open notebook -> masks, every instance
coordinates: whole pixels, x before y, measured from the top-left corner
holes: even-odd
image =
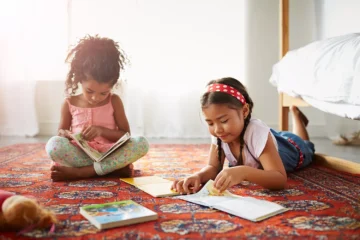
[[[175,191],[171,190],[171,187],[173,182],[169,180],[156,176],[143,176],[145,177],[124,178],[120,178],[120,180],[136,187],[149,194],[154,197],[163,197],[179,195],[179,193]]]
[[[222,193],[219,193],[213,186],[213,180],[209,180],[203,188],[198,192],[194,194],[178,196],[173,198],[185,200],[194,203],[223,211],[242,218],[256,222],[270,217],[279,214],[288,210],[288,209],[278,204],[269,201],[257,199],[252,197],[243,197],[233,194],[226,190]]]

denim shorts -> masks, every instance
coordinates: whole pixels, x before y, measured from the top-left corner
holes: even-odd
[[[301,139],[300,137],[293,133],[285,131],[278,132],[272,129],[271,130],[272,134],[273,134],[277,141],[278,147],[278,151],[284,165],[286,171],[289,172],[306,167],[313,161],[314,154],[315,152],[315,148],[313,143],[309,141]],[[299,166],[300,157],[300,153],[296,146],[289,141],[289,138],[298,146],[303,155],[303,161]]]

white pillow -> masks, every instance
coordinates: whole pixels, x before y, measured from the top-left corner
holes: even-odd
[[[273,72],[270,78],[270,82],[277,87],[279,92],[284,92],[295,97],[307,96],[320,101],[324,101],[357,105],[360,105],[360,33],[349,34],[318,41],[309,44],[301,48],[290,51],[279,62],[273,66]]]

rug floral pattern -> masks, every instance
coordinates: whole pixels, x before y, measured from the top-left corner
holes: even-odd
[[[0,239],[30,239],[34,238],[51,239],[171,239],[236,239],[240,238],[257,239],[360,239],[360,176],[342,173],[315,165],[288,175],[288,187],[281,191],[270,191],[253,184],[247,182],[229,189],[235,194],[247,196],[251,196],[276,202],[290,209],[289,211],[258,223],[254,223],[225,213],[176,199],[168,198],[154,198],[138,189],[120,181],[116,178],[98,178],[69,182],[51,182],[49,174],[50,162],[44,150],[44,144],[18,144],[0,149],[0,189],[20,194],[32,195],[36,197],[39,202],[56,213],[60,221],[53,234],[46,231],[31,231],[20,236],[6,232],[0,233]],[[203,167],[205,162],[208,149],[208,145],[151,145],[149,153],[143,158],[135,163],[136,176],[156,175],[168,179],[182,178]],[[83,205],[123,200],[131,199],[159,213],[159,220],[150,222],[106,230],[99,231],[79,214],[79,207]]]

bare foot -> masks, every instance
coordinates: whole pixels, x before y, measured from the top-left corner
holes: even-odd
[[[124,178],[133,176],[134,167],[133,164],[130,164],[120,169],[118,169],[106,175],[106,176],[113,177],[120,177]]]
[[[93,166],[92,165],[84,167],[69,167],[63,166],[53,165],[50,170],[51,170],[51,179],[54,181],[58,181],[75,180],[79,179],[88,178],[96,176],[96,173]]]
[[[299,108],[295,106],[291,106],[290,109],[293,115],[295,115],[299,117],[304,124],[304,125],[306,128],[309,122],[308,118],[307,118]]]
[[[349,145],[351,142],[345,135],[341,134],[339,138],[334,140],[333,141],[334,144],[337,145]]]

